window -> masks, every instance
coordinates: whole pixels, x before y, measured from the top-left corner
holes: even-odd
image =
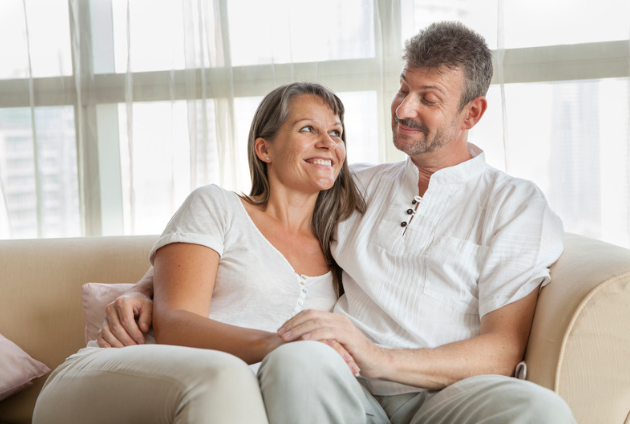
[[[380,0],[262,1],[248,0],[6,0],[0,3],[0,49],[7,53],[0,65],[0,212],[0,238],[159,233],[191,189],[211,182],[242,193],[250,189],[246,142],[252,115],[260,99],[275,86],[293,81],[319,81],[337,92],[345,104],[348,161],[376,163],[404,158],[391,144],[390,103],[398,84],[404,40],[434,21],[458,20],[482,34],[495,52],[495,76],[488,97],[490,107],[479,125],[470,132],[470,140],[484,149],[489,163],[516,176],[536,181],[565,223],[565,229],[630,247],[630,2],[623,0],[570,0],[517,2],[501,0]]]

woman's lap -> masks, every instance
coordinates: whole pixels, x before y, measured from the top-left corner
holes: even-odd
[[[95,349],[69,359],[52,373],[39,396],[33,418],[34,424],[72,422],[95,423],[127,422],[132,423],[195,423],[199,422],[266,423],[267,419],[256,377],[245,362],[227,353],[209,350],[165,345],[141,345],[115,349]]]

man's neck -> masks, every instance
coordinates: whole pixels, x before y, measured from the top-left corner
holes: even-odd
[[[431,176],[436,172],[442,169],[455,166],[474,157],[468,149],[468,143],[464,141],[450,149],[448,145],[443,148],[436,151],[412,156],[410,158],[417,168],[419,172],[418,188],[420,197],[423,197],[429,185]]]

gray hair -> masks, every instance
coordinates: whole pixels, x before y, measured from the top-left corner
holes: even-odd
[[[483,37],[465,26],[459,22],[439,22],[432,24],[413,37],[406,41],[403,58],[410,66],[435,70],[445,67],[452,70],[457,69],[463,69],[465,77],[465,85],[460,102],[460,110],[471,101],[477,97],[486,95],[493,75],[492,52],[488,47]]]

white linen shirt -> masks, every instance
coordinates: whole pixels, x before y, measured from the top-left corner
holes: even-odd
[[[367,210],[363,216],[356,214],[338,226],[337,242],[332,245],[333,256],[344,271],[343,278],[345,293],[336,304],[334,311],[346,316],[376,344],[388,348],[430,348],[479,336],[481,318],[488,313],[523,298],[538,286],[549,282],[549,267],[561,254],[563,229],[561,221],[550,209],[541,191],[531,182],[511,177],[487,165],[482,151],[475,146],[469,145],[473,158],[461,164],[434,172],[423,198],[418,197],[418,170],[411,160],[374,166],[356,165],[351,168],[366,198]],[[417,391],[422,389],[391,382],[364,379],[364,383],[374,395],[389,395]]]

